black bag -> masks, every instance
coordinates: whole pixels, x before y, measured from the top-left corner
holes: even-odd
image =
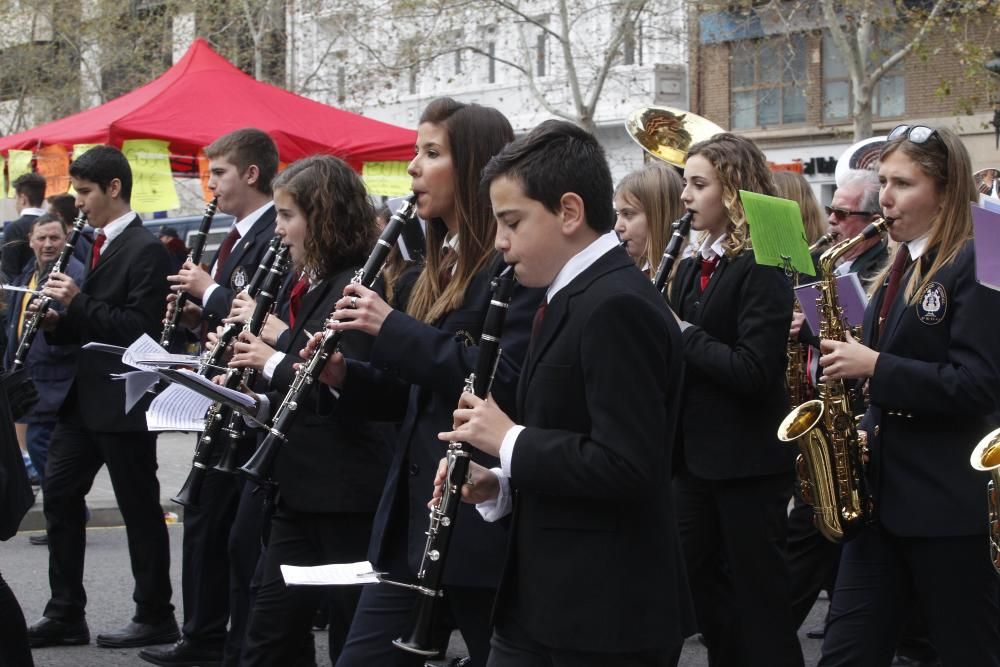
[[[35,500],[25,468],[22,455],[18,444],[8,399],[3,383],[0,383],[0,540],[7,540],[16,533],[24,516]]]

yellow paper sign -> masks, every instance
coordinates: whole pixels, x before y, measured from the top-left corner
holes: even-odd
[[[122,150],[132,168],[133,184],[131,202],[132,209],[138,212],[150,212],[163,211],[179,208],[179,202],[170,165],[168,142],[159,140],[140,140],[127,140],[123,142]]]
[[[410,194],[411,179],[406,170],[408,163],[403,161],[386,161],[384,162],[369,162],[364,164],[362,170],[362,176],[370,195],[381,195],[389,197]]]
[[[8,181],[7,198],[13,198],[15,194],[11,186],[18,177],[31,171],[32,151],[28,150],[18,150],[12,149],[8,151]]]

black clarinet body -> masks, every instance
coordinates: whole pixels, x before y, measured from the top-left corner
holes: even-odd
[[[38,309],[25,321],[11,368],[12,373],[24,367],[28,354],[46,313],[53,300],[45,295],[37,297]],[[87,221],[84,212],[79,212],[73,223],[71,231],[57,260],[44,274],[38,281],[38,289],[41,289],[50,272],[55,271],[65,273],[77,242]],[[31,299],[30,295],[26,295],[25,299]]]
[[[194,234],[190,251],[187,260],[196,265],[200,263],[203,255],[208,233],[212,223],[217,207],[217,196],[213,198],[205,207],[198,231]],[[189,299],[189,294],[185,292],[180,292],[177,297],[173,313],[166,323],[161,333],[160,345],[165,348],[169,348],[173,337],[181,321],[184,306]]]
[[[235,322],[230,322],[225,324],[213,349],[203,353],[199,367],[199,373],[208,377],[211,371],[220,367],[226,351],[236,336],[242,329],[243,325]],[[281,237],[276,235],[271,240],[259,264],[244,291],[252,298],[256,299],[274,263],[281,244]]]
[[[440,502],[432,511],[423,558],[417,576],[417,584],[411,587],[419,592],[408,631],[401,637],[393,641],[394,645],[404,650],[426,656],[436,655],[440,647],[436,646],[434,628],[438,614],[437,605],[443,594],[442,580],[461,501],[461,489],[467,478],[470,460],[470,446],[462,442],[449,443],[447,455],[447,476]],[[500,342],[504,321],[516,285],[509,266],[494,280],[490,305],[486,314],[478,348],[479,352],[475,369],[466,380],[464,391],[483,399],[488,395],[501,351]]]
[[[282,402],[277,408],[267,434],[255,453],[238,472],[256,484],[265,483],[268,479],[280,446],[285,440],[299,404],[311,386],[319,376],[328,359],[336,350],[343,332],[334,332],[325,327],[322,333],[323,339],[309,360],[301,364]],[[411,196],[391,217],[363,267],[357,271],[351,282],[371,288],[378,277],[392,248],[403,229],[407,219],[415,214],[415,196]]]
[[[209,464],[219,439],[225,427],[232,426],[233,420],[243,418],[229,406],[216,402],[209,408],[205,418],[205,427],[196,446],[189,475],[179,492],[171,500],[189,509],[195,509],[199,506],[200,493]],[[243,326],[243,330],[257,336],[274,306],[279,286],[289,260],[288,246],[281,246],[274,258],[259,289],[254,310],[250,318]],[[244,379],[244,373],[237,369],[231,369],[226,372],[224,386],[230,389],[238,389]]]
[[[675,221],[671,225],[673,232],[662,257],[653,279],[654,287],[662,293],[673,266],[690,231],[693,215],[692,211],[687,211],[682,217]]]

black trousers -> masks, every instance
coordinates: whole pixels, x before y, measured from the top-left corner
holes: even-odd
[[[344,645],[361,592],[361,586],[339,587],[286,586],[280,570],[282,564],[309,566],[360,561],[365,559],[371,532],[373,513],[322,514],[299,512],[282,505],[279,496],[279,503],[272,519],[269,540],[262,567],[262,579],[250,616],[241,662],[244,667],[280,665],[294,666],[314,664],[311,629],[316,610],[325,597],[329,602],[329,642],[331,662],[336,662]]]
[[[832,598],[841,551],[841,545],[830,541],[823,537],[815,527],[813,520],[813,507],[801,501],[796,484],[793,506],[788,518],[787,554],[791,585],[791,598],[793,622],[795,628],[799,628],[810,612],[822,590],[827,590]]]
[[[505,619],[498,621],[491,642],[491,653],[486,667],[666,667],[676,664],[681,653],[682,645],[647,651],[614,653],[599,653],[554,649],[545,646],[532,639],[529,635],[516,621]]]
[[[184,623],[182,629],[185,638],[197,644],[222,648],[225,641],[230,613],[230,588],[229,537],[235,518],[243,482],[239,476],[216,471],[210,467],[205,476],[196,508],[185,508],[183,528],[182,561],[182,580]]]
[[[26,625],[23,613],[14,594],[0,574],[0,619],[4,619],[0,624],[0,667],[30,667],[34,664],[28,642]]]
[[[156,434],[145,432],[110,433],[88,431],[77,416],[72,414],[58,422],[52,437],[47,465],[44,506],[49,542],[49,575],[51,597],[44,611],[45,617],[72,622],[83,617],[87,599],[83,584],[85,541],[85,498],[101,465],[107,466],[117,502],[125,522],[132,573],[135,581],[133,596],[136,606],[134,622],[157,623],[172,615],[169,541],[161,507],[156,457]]]
[[[678,523],[698,625],[708,645],[710,665],[722,667],[752,666],[769,667],[796,667],[804,663],[791,613],[789,577],[785,553],[787,519],[786,508],[791,493],[792,473],[730,480],[703,480],[682,469],[675,478]]]
[[[228,550],[230,569],[228,576],[229,592],[230,624],[226,639],[223,664],[227,667],[238,666],[245,638],[247,625],[255,594],[260,580],[258,567],[261,563],[264,550],[262,539],[266,491],[251,482],[243,482],[234,521],[228,536]]]
[[[1000,667],[1000,581],[989,562],[986,536],[934,538],[906,538],[895,536],[876,524],[863,529],[860,535],[845,545],[838,575],[830,620],[823,646],[822,666],[882,667],[890,663],[910,608],[916,606],[922,610],[934,645],[943,664],[949,667]]]
[[[389,584],[374,584],[365,586],[347,641],[336,667],[422,667],[427,658],[392,646],[392,641],[404,635],[409,629],[419,593]],[[485,667],[490,652],[491,614],[496,589],[462,587],[446,587],[442,600],[441,637],[445,646],[452,627],[458,627],[468,648],[472,667]]]

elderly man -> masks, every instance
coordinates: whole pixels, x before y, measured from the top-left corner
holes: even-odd
[[[881,212],[878,200],[880,187],[877,174],[870,170],[851,170],[847,174],[835,192],[830,205],[825,207],[831,230],[838,234],[838,240],[845,240],[856,235]],[[866,288],[884,266],[888,256],[887,241],[876,236],[854,248],[841,259],[837,269],[838,274],[857,273],[862,285]]]

